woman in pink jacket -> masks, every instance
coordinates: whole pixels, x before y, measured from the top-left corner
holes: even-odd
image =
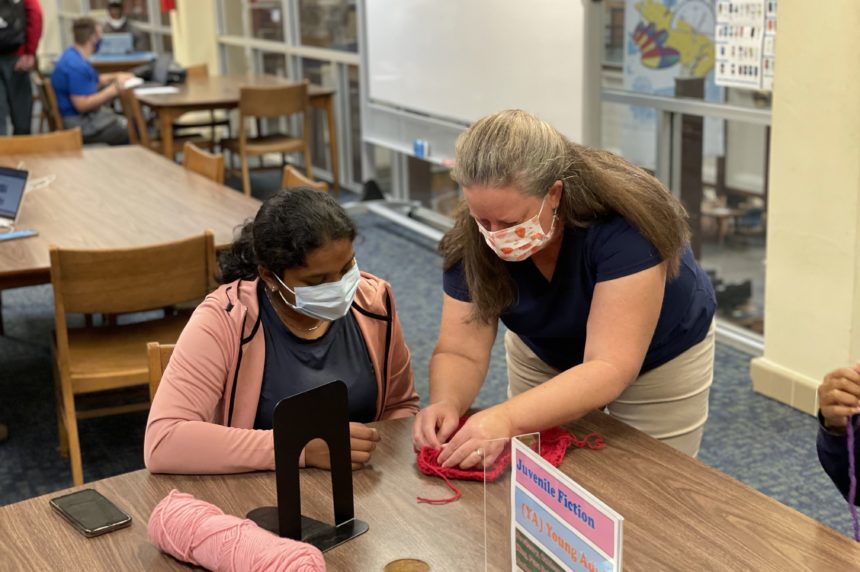
[[[338,378],[348,385],[353,469],[358,469],[368,462],[379,438],[376,431],[363,423],[414,415],[418,408],[409,351],[404,342],[389,283],[359,270],[352,250],[357,228],[340,205],[330,195],[307,189],[280,192],[263,203],[254,220],[245,225],[231,251],[221,257],[222,285],[199,305],[179,338],[152,405],[145,436],[144,459],[150,472],[212,474],[274,469],[272,413],[279,400]],[[304,466],[329,468],[328,450],[320,440],[308,443],[300,459]]]

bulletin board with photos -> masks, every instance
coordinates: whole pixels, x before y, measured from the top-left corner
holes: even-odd
[[[773,84],[775,57],[775,45],[777,25],[777,0],[718,0],[717,6],[715,38],[717,51],[716,66],[716,83],[723,86],[762,90],[771,90]]]

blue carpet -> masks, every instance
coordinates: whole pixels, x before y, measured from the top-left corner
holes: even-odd
[[[718,345],[710,414],[700,456],[704,462],[847,535],[850,531],[848,512],[844,502],[818,464],[815,449],[816,419],[752,392],[748,370],[750,357],[733,349]],[[58,456],[56,423],[48,341],[53,323],[52,297],[49,285],[3,292],[3,306],[7,335],[0,340],[0,420],[9,425],[10,439],[0,445],[0,506],[71,485],[68,461]],[[437,336],[442,297],[440,260],[431,242],[371,214],[359,217],[360,236],[355,247],[360,268],[387,278],[393,285],[406,340],[411,350],[418,391],[426,401],[428,363]],[[146,415],[141,413],[80,421],[85,479],[92,480],[142,468],[142,438]],[[501,331],[495,346],[489,374],[475,405],[483,408],[505,399],[506,380]]]

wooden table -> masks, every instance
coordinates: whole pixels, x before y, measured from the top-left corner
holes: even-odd
[[[192,173],[155,153],[138,146],[86,149],[81,152],[38,155],[8,155],[0,157],[0,165],[14,167],[22,160],[32,179],[52,174],[57,177],[48,187],[28,192],[25,196],[17,228],[38,230],[38,236],[0,243],[0,290],[50,282],[49,243],[70,248],[111,248],[139,246],[178,239],[212,230],[218,246],[232,243],[234,228],[259,210],[259,201]]]
[[[90,58],[90,62],[96,71],[101,74],[102,73],[127,72],[139,66],[152,62],[158,57],[154,52],[134,52],[134,53],[122,55],[104,54],[95,54]]]
[[[603,414],[595,412],[572,428],[579,434],[595,430],[602,433],[608,445],[603,451],[577,450],[569,452],[562,469],[625,517],[623,564],[625,570],[819,570],[827,572],[858,569],[860,545],[809,518]],[[356,515],[370,524],[370,532],[325,554],[328,570],[380,571],[388,562],[405,557],[423,560],[435,571],[484,570],[483,485],[477,482],[457,482],[463,496],[457,503],[435,506],[416,503],[415,496],[446,497],[450,493],[439,480],[418,473],[411,448],[411,419],[377,423],[382,439],[370,467],[354,474]],[[146,523],[154,505],[174,487],[221,507],[226,513],[242,516],[255,507],[275,504],[273,473],[221,476],[168,476],[139,471],[85,485],[98,489],[133,516],[133,526],[93,539],[85,539],[50,510],[47,500],[60,492],[0,508],[0,553],[5,564],[16,570],[169,570],[182,568],[176,561],[158,552],[146,539]],[[306,515],[331,521],[329,473],[316,470],[302,471],[303,510]],[[489,537],[491,559],[505,560],[507,523],[496,501],[505,495],[489,495],[494,517]]]
[[[137,97],[143,103],[158,112],[162,142],[162,151],[165,157],[172,160],[174,156],[173,125],[178,118],[187,112],[203,110],[233,109],[238,107],[240,86],[258,86],[294,85],[296,82],[272,75],[225,75],[200,78],[188,78],[184,84],[175,86],[180,91],[170,94],[142,94]],[[334,89],[311,84],[309,88],[310,105],[325,111],[326,117],[334,188],[339,191],[339,170],[336,129],[334,114]]]

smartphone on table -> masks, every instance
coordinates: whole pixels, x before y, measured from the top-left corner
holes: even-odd
[[[131,525],[131,516],[121,510],[109,500],[94,489],[84,489],[79,491],[51,499],[49,505],[82,534],[87,537],[93,537]]]

